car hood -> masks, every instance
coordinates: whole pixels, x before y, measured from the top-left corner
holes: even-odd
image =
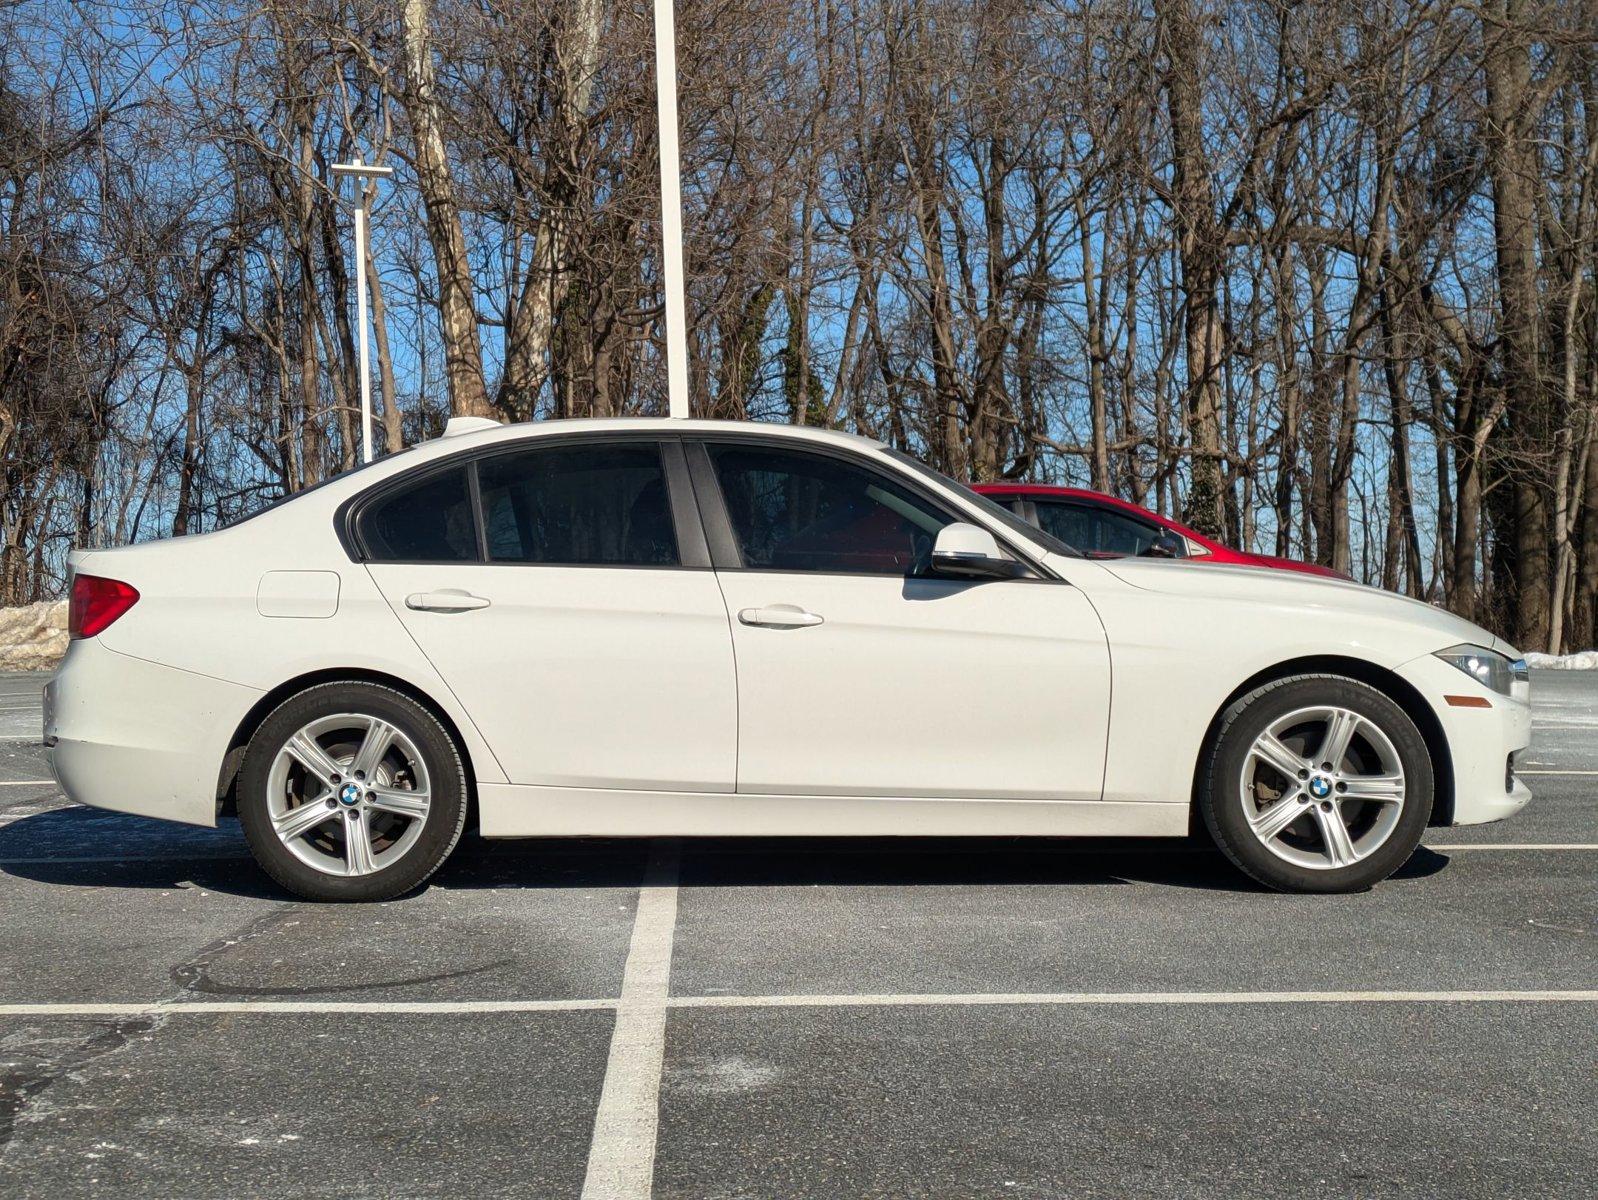
[[[1264,572],[1249,566],[1205,565],[1201,570],[1179,560],[1126,558],[1100,561],[1096,564],[1124,583],[1148,591],[1226,601],[1248,602],[1324,610],[1329,614],[1360,616],[1412,627],[1418,632],[1436,636],[1438,649],[1466,643],[1490,648],[1515,658],[1519,651],[1487,630],[1432,604],[1339,578],[1286,571]]]

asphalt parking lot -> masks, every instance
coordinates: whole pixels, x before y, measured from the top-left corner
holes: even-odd
[[[0,676],[0,1196],[240,1197],[251,1196],[805,1197],[1592,1196],[1598,1152],[1598,673],[1538,672],[1531,808],[1501,825],[1433,832],[1401,874],[1364,896],[1292,897],[1263,893],[1198,846],[1074,842],[468,842],[425,892],[386,905],[327,906],[295,902],[254,869],[235,825],[201,831],[69,805],[53,788],[38,739],[38,676]]]

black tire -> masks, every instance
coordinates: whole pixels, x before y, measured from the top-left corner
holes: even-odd
[[[1232,862],[1250,877],[1278,891],[1308,893],[1343,893],[1363,891],[1391,875],[1412,856],[1429,822],[1435,790],[1431,758],[1423,737],[1405,711],[1387,695],[1362,682],[1336,675],[1298,675],[1260,686],[1227,707],[1198,777],[1198,804],[1211,837]],[[1386,736],[1402,765],[1405,797],[1396,823],[1383,841],[1350,866],[1311,867],[1288,861],[1266,847],[1249,824],[1241,776],[1255,740],[1275,723],[1303,709],[1324,705],[1345,708],[1371,722]],[[1305,810],[1307,817],[1286,835],[1296,838],[1313,829],[1315,813]]]
[[[239,782],[238,807],[240,821],[255,860],[274,880],[298,896],[319,901],[382,901],[408,893],[429,879],[450,855],[462,834],[468,808],[468,778],[459,748],[437,717],[423,705],[397,690],[371,682],[347,681],[315,685],[285,700],[264,719],[249,744]],[[269,809],[268,784],[275,758],[294,734],[319,718],[351,713],[378,718],[399,730],[419,752],[429,779],[429,801],[418,837],[400,857],[368,874],[345,876],[330,874],[301,860],[284,844],[273,827]]]

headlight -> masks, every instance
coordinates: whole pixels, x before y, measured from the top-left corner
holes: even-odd
[[[1502,654],[1475,645],[1461,645],[1437,652],[1435,656],[1462,671],[1490,690],[1505,696],[1511,695],[1516,677],[1516,664]]]

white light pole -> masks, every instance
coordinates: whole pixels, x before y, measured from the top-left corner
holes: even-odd
[[[370,337],[366,281],[368,196],[367,181],[392,175],[393,168],[365,164],[358,153],[351,163],[332,165],[331,170],[337,176],[351,176],[356,179],[357,199],[354,216],[359,344],[359,377],[362,429],[362,462],[372,462],[372,416],[369,347]],[[385,396],[385,403],[392,403],[394,398]]]
[[[661,187],[663,274],[667,353],[669,414],[673,418],[689,417],[687,379],[682,216],[674,16],[673,0],[654,0],[657,85],[657,112]]]

